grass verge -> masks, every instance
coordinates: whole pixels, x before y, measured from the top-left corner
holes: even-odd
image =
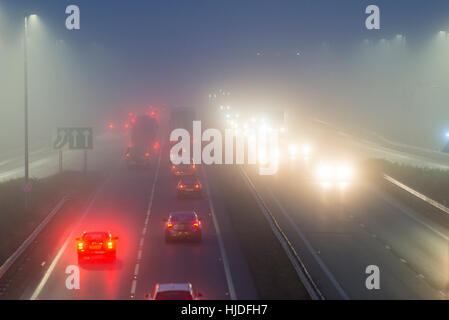
[[[32,189],[28,194],[28,206],[26,210],[24,203],[25,196],[22,187],[24,183],[24,179],[15,179],[0,184],[0,265],[10,256],[31,233],[65,195],[69,196],[75,200],[85,198],[92,193],[94,189],[102,179],[103,175],[91,172],[85,175],[78,172],[72,172],[68,171],[42,179],[31,179]]]

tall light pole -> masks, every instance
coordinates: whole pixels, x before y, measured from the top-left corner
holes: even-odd
[[[25,16],[24,21],[24,122],[25,144],[24,156],[25,155],[24,163],[25,173],[24,171],[25,179],[25,188],[28,188],[29,178],[29,146],[28,139],[29,141],[28,126],[28,58],[27,51],[28,29],[28,19],[36,15],[28,15],[30,16]],[[28,206],[28,200],[27,191],[25,191],[25,208],[29,207]]]

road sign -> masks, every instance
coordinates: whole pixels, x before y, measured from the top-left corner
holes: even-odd
[[[61,128],[57,128],[55,137],[54,137],[52,145],[53,149],[62,150],[60,149],[79,150],[89,150],[93,149],[93,129],[90,127],[63,127]]]
[[[23,191],[26,192],[30,192],[32,188],[31,181],[30,183],[29,181],[25,183],[22,187]]]

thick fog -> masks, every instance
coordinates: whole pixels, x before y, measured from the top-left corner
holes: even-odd
[[[198,39],[197,52],[166,51],[158,42],[182,41],[170,48],[178,48],[190,39],[182,38],[179,30],[151,29],[158,37],[151,38],[153,51],[139,46],[141,33],[133,34],[132,27],[124,22],[116,28],[126,28],[134,45],[117,52],[100,38],[96,41],[77,41],[63,33],[56,33],[38,18],[29,20],[28,56],[30,145],[50,141],[53,129],[60,126],[95,126],[101,130],[110,121],[114,121],[130,110],[150,105],[194,105],[205,99],[210,91],[221,87],[232,92],[233,103],[240,106],[267,106],[285,108],[298,117],[319,118],[356,132],[375,132],[387,138],[430,148],[440,148],[444,142],[444,134],[449,128],[448,88],[449,84],[449,42],[447,34],[436,29],[426,39],[409,40],[406,33],[384,38],[377,36],[364,40],[359,37],[350,38],[344,45],[330,41],[305,39],[285,45],[282,41],[272,43],[268,40],[279,38],[275,31],[260,47],[232,47],[234,34],[228,34],[224,41],[230,47],[221,55],[207,53],[212,47]],[[5,148],[19,148],[23,147],[24,65],[24,31],[23,20],[11,18],[0,9],[0,145]],[[179,38],[164,37],[165,32],[174,32],[168,35],[180,34]],[[197,25],[204,33],[208,26]],[[126,40],[115,48],[129,44]],[[137,58],[146,63],[134,62]]]
[[[400,142],[433,149],[441,149],[446,140],[445,134],[449,129],[449,60],[449,41],[445,33],[436,31],[424,41],[409,42],[405,36],[399,34],[386,38],[355,40],[346,44],[313,43],[298,52],[269,50],[255,53],[253,57],[229,70],[220,85],[233,92],[233,99],[228,99],[239,106],[277,106],[285,109],[297,118],[317,118],[339,126],[344,130],[369,136],[377,135]]]

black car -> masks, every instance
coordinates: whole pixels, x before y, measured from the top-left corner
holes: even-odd
[[[179,181],[177,185],[177,193],[178,197],[187,196],[194,196],[201,197],[202,195],[202,186],[199,180],[196,176],[183,176]]]
[[[170,242],[175,239],[180,240],[188,239],[193,240],[197,242],[201,242],[202,238],[202,225],[201,220],[193,210],[188,212],[174,212],[170,213],[168,219],[165,219],[166,223],[165,230],[165,238],[166,242]]]
[[[128,168],[135,167],[140,167],[147,168],[150,164],[151,155],[150,152],[142,148],[136,147],[128,147],[125,154],[125,160],[128,167]]]

